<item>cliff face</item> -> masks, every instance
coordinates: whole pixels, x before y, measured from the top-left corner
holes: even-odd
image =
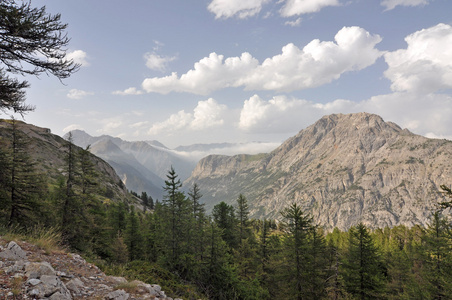
[[[197,182],[203,193],[208,210],[221,201],[234,204],[240,192],[247,197],[253,217],[280,218],[280,211],[290,203],[296,201],[309,211],[317,222],[329,229],[336,227],[346,229],[360,221],[372,227],[394,226],[400,224],[411,226],[415,224],[426,224],[434,206],[440,199],[439,185],[452,183],[452,141],[430,139],[410,133],[393,123],[383,121],[379,116],[365,113],[344,115],[334,115],[326,116],[288,140],[271,153],[259,155],[215,156],[210,156],[200,161],[185,185]]]

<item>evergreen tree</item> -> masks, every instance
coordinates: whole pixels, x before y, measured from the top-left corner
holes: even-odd
[[[151,214],[151,213],[146,214],[145,227],[144,241],[146,257],[148,261],[152,262],[156,262],[158,257],[158,248],[157,244],[158,244],[157,240],[158,236],[158,224],[159,220],[158,219],[159,215],[155,212]]]
[[[269,248],[268,242],[270,232],[268,223],[266,219],[264,219],[261,223],[261,227],[259,239],[259,251],[258,256],[260,260],[262,279],[262,282],[265,283],[268,277],[268,266],[270,257],[268,248]]]
[[[226,243],[232,248],[235,248],[237,245],[236,230],[236,226],[237,220],[235,216],[234,207],[225,203],[226,202],[220,202],[219,204],[215,205],[213,209],[212,214],[214,221],[218,227],[222,230],[221,236]]]
[[[423,254],[425,265],[422,274],[428,281],[428,285],[424,288],[429,291],[430,299],[451,299],[452,295],[452,242],[451,237],[452,227],[450,222],[448,222],[438,211],[433,214],[431,222],[426,230],[426,233],[423,237]]]
[[[248,236],[247,232],[248,228],[249,214],[249,208],[246,197],[244,195],[240,194],[237,200],[237,209],[236,209],[239,228],[239,240],[241,244],[242,240],[243,239],[244,239]]]
[[[326,285],[327,279],[334,275],[334,274],[329,267],[330,265],[328,249],[326,245],[325,236],[323,230],[317,226],[312,226],[308,238],[306,261],[307,261],[306,266],[307,270],[306,275],[306,291],[307,299],[322,299],[326,294]]]
[[[303,277],[307,263],[306,258],[307,241],[309,232],[312,226],[312,222],[311,218],[305,215],[300,207],[296,203],[292,203],[289,207],[285,208],[281,213],[284,219],[286,239],[286,248],[288,261],[287,270],[287,281],[290,285],[292,298],[300,300],[307,294],[305,281]]]
[[[344,274],[345,284],[348,292],[361,300],[368,299],[376,299],[381,298],[384,293],[385,279],[385,272],[380,254],[369,231],[365,225],[361,223],[349,229],[349,244],[345,258],[344,267]]]
[[[195,183],[189,191],[188,194],[191,202],[192,208],[192,216],[193,224],[191,225],[190,236],[191,244],[193,248],[193,252],[197,261],[201,264],[203,262],[205,253],[205,241],[206,237],[205,233],[205,229],[207,222],[207,218],[205,212],[204,204],[200,203],[200,200],[202,196],[199,186]]]
[[[72,247],[78,250],[84,249],[87,245],[84,240],[86,233],[84,229],[86,224],[83,220],[84,216],[84,207],[76,192],[75,186],[76,186],[79,175],[79,171],[77,149],[73,142],[72,133],[70,132],[67,139],[66,146],[66,155],[65,160],[66,164],[65,177],[66,180],[65,185],[65,193],[62,205],[62,222],[61,226],[64,240]]]
[[[24,1],[2,0],[0,4],[0,30],[1,34],[0,45],[0,111],[12,110],[22,114],[34,109],[33,107],[25,104],[25,94],[24,89],[30,85],[25,81],[21,82],[14,78],[9,77],[7,73],[23,75],[27,74],[37,76],[42,73],[51,74],[60,79],[66,78],[78,70],[79,65],[67,59],[65,47],[69,44],[69,38],[63,33],[68,25],[60,22],[61,14],[51,15],[46,13],[45,6],[38,8],[31,7],[31,2]]]
[[[382,231],[377,229],[376,232],[383,235],[384,243],[379,242],[379,246],[384,252],[384,260],[387,267],[388,277],[387,291],[388,299],[410,299],[409,290],[409,286],[412,279],[412,263],[409,252],[407,251],[408,239],[408,228],[402,225],[400,225],[391,229],[386,228]]]
[[[184,258],[182,255],[188,246],[189,216],[191,211],[190,206],[190,202],[180,190],[182,185],[173,167],[172,166],[168,173],[164,188],[166,192],[163,199],[162,206],[163,214],[166,218],[163,224],[167,230],[166,247],[168,264],[180,272],[184,272],[183,262]]]
[[[4,139],[0,137],[0,224],[7,224],[8,218],[10,214],[7,208],[9,207],[8,202],[9,204],[9,199],[7,191],[9,184],[9,174],[8,176],[9,163],[6,143]]]
[[[206,270],[204,272],[203,281],[206,285],[204,290],[209,299],[222,299],[226,300],[233,299],[240,299],[237,284],[238,280],[236,271],[232,264],[231,257],[228,253],[227,245],[221,237],[222,229],[217,226],[217,223],[211,222],[208,237],[207,260],[208,262]]]
[[[11,135],[9,151],[6,151],[5,155],[2,159],[4,168],[2,171],[4,177],[3,184],[5,188],[6,202],[9,214],[8,219],[8,226],[15,224],[23,226],[29,225],[34,216],[38,216],[38,209],[40,206],[38,198],[43,196],[45,189],[44,177],[36,172],[35,165],[28,152],[26,135],[18,129],[18,123],[15,119],[11,119]]]
[[[89,144],[85,149],[81,148],[78,153],[80,169],[80,179],[81,193],[84,195],[88,194],[93,191],[96,186],[98,186],[97,179],[99,176],[95,169],[95,165],[91,159],[90,146]]]
[[[113,262],[120,264],[124,264],[128,261],[129,257],[129,254],[127,246],[122,235],[118,232],[111,246],[112,254],[112,258]]]
[[[143,255],[142,242],[143,242],[141,232],[141,226],[139,218],[133,206],[131,206],[130,211],[128,215],[127,221],[127,225],[125,233],[125,243],[128,248],[129,260],[131,261],[140,259]]]

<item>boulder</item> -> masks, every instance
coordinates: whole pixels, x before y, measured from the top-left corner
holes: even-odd
[[[52,266],[47,262],[31,262],[33,263],[28,263],[25,267],[25,275],[29,278],[39,278],[43,275],[47,275],[54,276],[56,275],[56,273]]]
[[[117,285],[125,283],[129,282],[124,277],[108,276],[106,277],[107,281]]]
[[[69,291],[62,281],[55,275],[42,275],[40,278],[40,283],[35,286],[30,290],[29,289],[28,295],[33,297],[40,298],[51,297],[50,299],[56,300],[57,299],[62,300],[66,300],[73,299]]]
[[[116,290],[114,291],[109,293],[105,298],[107,300],[128,300],[130,295],[123,290]]]
[[[26,253],[22,249],[16,242],[12,241],[8,244],[8,245],[6,249],[4,251],[0,252],[0,258],[5,258],[3,259],[18,261],[27,259],[26,258]]]
[[[76,278],[73,279],[66,283],[66,287],[72,292],[76,294],[80,294],[80,289],[84,287],[83,283],[80,279]]]

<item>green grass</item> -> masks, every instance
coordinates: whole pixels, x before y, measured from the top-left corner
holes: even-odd
[[[35,226],[31,228],[27,229],[22,228],[15,226],[10,227],[6,227],[2,226],[0,229],[0,233],[5,241],[12,241],[23,240],[35,245],[39,248],[45,251],[46,255],[55,252],[64,252],[66,249],[62,245],[61,241],[62,241],[61,233],[58,229],[53,227],[47,228],[40,226]]]

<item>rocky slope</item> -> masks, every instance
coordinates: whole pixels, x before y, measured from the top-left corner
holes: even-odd
[[[394,226],[402,223],[409,226],[416,224],[427,224],[432,210],[441,197],[439,193],[440,185],[452,183],[452,142],[447,140],[431,139],[416,135],[390,122],[385,122],[380,116],[364,113],[344,115],[332,115],[326,116],[288,140],[271,153],[259,155],[209,156],[200,161],[190,177],[184,184],[189,185],[197,182],[201,189],[208,210],[221,201],[234,204],[240,192],[247,197],[253,217],[280,218],[280,211],[293,201],[300,203],[314,218],[320,224],[329,229],[337,227],[344,230],[360,221],[372,227]]]
[[[49,129],[39,127],[16,120],[17,130],[23,133],[26,139],[27,147],[27,152],[36,164],[37,171],[45,175],[48,180],[49,185],[56,184],[59,177],[64,176],[66,168],[66,164],[65,160],[67,148],[67,141],[60,137],[51,133]],[[94,165],[95,169],[99,175],[98,182],[105,195],[116,200],[125,200],[131,197],[121,180],[118,176],[113,168],[106,162],[100,158],[94,155],[89,156]],[[0,119],[0,147],[9,147],[11,142],[12,130],[11,121]]]
[[[56,300],[89,299],[123,300],[132,299],[159,299],[172,300],[173,298],[167,297],[159,285],[135,281],[128,282],[125,278],[105,275],[98,267],[85,261],[80,255],[61,251],[47,252],[32,244],[21,241],[12,241],[8,243],[0,235],[0,299],[45,299]]]

